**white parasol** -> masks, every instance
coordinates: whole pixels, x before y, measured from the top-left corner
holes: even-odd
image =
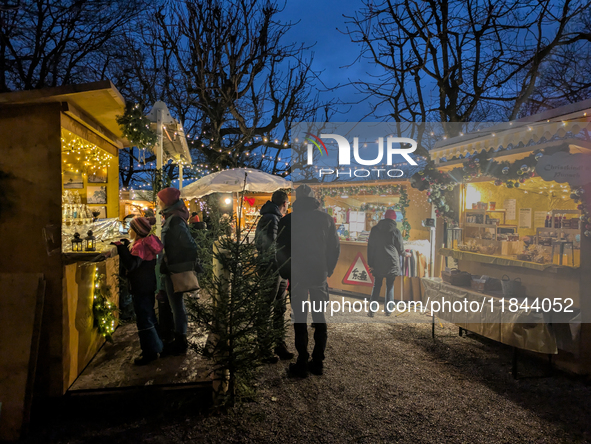
[[[244,191],[270,193],[280,189],[291,188],[292,182],[278,176],[269,174],[259,170],[248,168],[236,168],[210,174],[183,188],[181,193],[181,197],[187,199],[199,198],[214,193],[236,193]]]

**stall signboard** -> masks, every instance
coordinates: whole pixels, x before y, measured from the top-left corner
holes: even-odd
[[[369,286],[373,286],[374,279],[370,272],[369,268],[362,254],[363,253],[358,253],[352,262],[352,263],[344,277],[343,282],[345,284],[354,285]]]
[[[536,166],[536,173],[546,181],[554,181],[558,183],[568,183],[572,186],[581,186],[591,183],[591,156],[584,154],[571,154],[564,152],[558,152],[549,156],[543,156],[538,162]]]

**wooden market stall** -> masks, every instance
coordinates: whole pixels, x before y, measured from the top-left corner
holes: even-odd
[[[419,277],[429,275],[429,264],[431,257],[430,229],[422,226],[422,221],[432,217],[432,208],[425,195],[410,186],[409,181],[391,180],[387,181],[329,183],[318,185],[310,183],[316,197],[322,201],[324,209],[334,217],[341,242],[341,253],[334,273],[328,280],[329,287],[334,290],[367,295],[371,295],[373,279],[367,266],[367,243],[370,230],[382,218],[387,209],[394,209],[397,213],[397,224],[405,239],[405,248],[411,252],[412,262],[409,258],[406,276],[395,283],[395,300],[420,299],[421,288],[419,282]],[[382,286],[382,297],[385,293],[385,286]]]
[[[93,314],[93,296],[100,290],[111,303],[117,303],[118,258],[99,256],[100,250],[110,242],[109,237],[118,237],[117,226],[106,221],[117,220],[119,213],[118,151],[129,143],[121,135],[116,116],[124,114],[124,99],[109,80],[92,83],[29,91],[0,94],[0,132],[3,142],[3,155],[0,159],[4,199],[0,216],[0,236],[5,253],[0,259],[0,264],[4,273],[43,273],[46,284],[35,388],[36,395],[62,396],[104,342],[103,336],[98,332]],[[96,229],[95,251],[73,252],[71,239],[75,230],[85,239],[87,229]],[[2,311],[0,315],[0,322],[19,316],[18,312]],[[97,224],[96,219],[104,219],[100,228]],[[3,355],[1,359],[11,359]]]
[[[457,202],[457,208],[437,208],[444,218],[453,211],[458,225],[445,231],[437,240],[442,268],[457,268],[465,274],[466,280],[446,274],[451,283],[435,279],[424,279],[424,301],[467,300],[479,304],[486,302],[481,313],[439,313],[438,316],[469,330],[517,348],[556,356],[554,361],[557,366],[579,373],[591,373],[591,332],[589,316],[591,312],[591,228],[589,219],[591,184],[591,146],[587,132],[590,127],[591,100],[531,117],[524,121],[509,122],[477,135],[470,134],[440,143],[431,152],[437,170],[460,182],[452,191],[447,191],[449,201]],[[511,298],[518,303],[508,310]]]

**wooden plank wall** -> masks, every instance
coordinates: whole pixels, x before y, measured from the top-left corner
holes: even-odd
[[[65,392],[72,384],[105,342],[95,325],[92,307],[94,293],[95,273],[106,275],[107,284],[111,287],[111,302],[118,304],[118,292],[116,278],[119,266],[119,258],[117,256],[97,263],[75,263],[64,266],[63,300],[64,304],[63,323],[64,327],[63,362],[63,391]]]
[[[0,171],[10,174],[8,178],[2,181],[2,193],[9,206],[3,206],[0,215],[0,242],[4,254],[0,255],[0,269],[6,273],[43,273],[46,280],[46,291],[39,356],[39,366],[43,371],[37,373],[38,393],[62,395],[62,368],[61,364],[62,346],[62,269],[61,254],[48,256],[43,236],[43,229],[48,225],[60,226],[61,222],[61,200],[60,103],[19,106],[4,106],[0,108],[0,128],[1,142]],[[21,314],[8,311],[0,311],[0,325]],[[58,234],[57,242],[62,244]]]
[[[0,417],[0,441],[16,440],[21,437],[21,431],[26,428],[30,411],[40,335],[41,320],[45,286],[42,274],[28,273],[11,274],[1,273],[0,278],[0,313],[9,313],[13,315],[4,317],[0,325],[0,394],[0,402],[2,406]]]

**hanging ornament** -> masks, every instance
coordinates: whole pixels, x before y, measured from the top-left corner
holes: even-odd
[[[577,207],[578,210],[582,210],[584,209],[584,205],[583,204],[579,204]]]
[[[591,231],[587,230],[584,232],[585,237],[586,236],[587,237],[591,237]]]
[[[422,176],[424,175],[424,170],[423,172],[422,170],[417,173]]]
[[[502,169],[502,173],[505,175],[507,175],[509,172],[509,167],[505,167]]]
[[[570,194],[570,199],[574,200],[576,202],[578,201],[578,197],[577,194],[573,193]]]
[[[521,166],[521,171],[526,172],[530,169],[529,168],[528,165],[525,164]]]
[[[508,187],[506,188],[513,188],[514,186],[513,182],[509,182],[511,181],[507,182],[506,186]]]
[[[537,153],[535,156],[535,160],[538,161],[543,157],[543,153],[539,152],[541,153]]]
[[[480,163],[480,159],[479,158],[475,158],[474,161],[475,164],[479,164]]]
[[[514,182],[514,187],[517,188],[521,187],[520,186],[520,183],[516,182],[515,184]]]
[[[495,180],[494,184],[496,185],[494,186],[498,186],[502,185],[503,182],[501,180],[497,179],[498,180]]]
[[[519,179],[520,184],[521,183],[524,183],[525,181],[525,180],[523,177]]]
[[[517,173],[517,175],[522,176],[524,173],[524,171],[522,170],[518,170]]]
[[[582,188],[580,188],[576,190],[575,192],[578,196],[582,196],[580,195],[584,194],[584,189]]]

